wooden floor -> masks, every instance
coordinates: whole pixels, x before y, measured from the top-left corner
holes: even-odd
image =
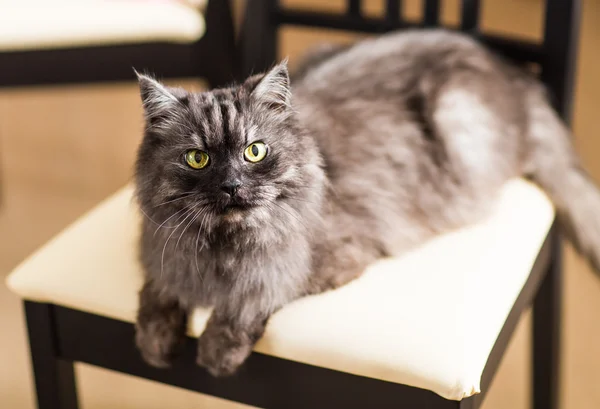
[[[141,113],[135,84],[14,90],[0,92],[0,148],[3,197],[0,209],[0,276],[4,275],[21,260],[70,222],[107,195],[129,181],[134,153],[140,138]],[[563,408],[596,409],[600,406],[600,281],[569,248],[566,259],[563,395]],[[92,367],[82,365],[77,368],[84,409],[235,408],[239,405]],[[596,179],[600,181],[600,128],[598,124],[600,107],[600,0],[585,0],[575,110],[576,143],[585,163]],[[0,408],[31,409],[34,403],[20,301],[0,284]],[[520,325],[486,401],[485,409],[525,409],[529,398],[529,319],[527,315]],[[515,32],[538,39],[541,32],[541,9],[537,0],[486,1],[483,12],[484,29]],[[348,37],[319,32],[287,29],[282,36],[283,54],[294,56],[308,45],[326,38],[346,41]],[[286,3],[307,4],[333,8],[343,3],[339,0],[287,0]],[[456,1],[445,1],[445,21],[456,22],[458,6]],[[367,12],[377,13],[382,1],[370,1]],[[409,15],[417,15],[417,2],[406,1]],[[183,81],[187,85],[199,87],[197,83]]]

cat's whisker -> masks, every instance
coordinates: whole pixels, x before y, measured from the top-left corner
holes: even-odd
[[[153,235],[154,236],[156,236],[157,232],[162,228],[173,228],[173,226],[164,226],[170,219],[181,213],[186,210],[188,210],[192,207],[190,206],[186,206],[173,214],[170,216],[159,225],[155,231]],[[174,222],[176,222],[181,219],[179,218]]]
[[[161,256],[161,279],[163,275],[164,265],[164,257],[167,245],[169,241],[173,235],[182,224],[186,221],[189,216],[193,214],[194,209],[190,209],[186,214],[185,218],[179,223],[171,233],[166,240],[164,245],[163,248]]]
[[[188,192],[188,194],[184,194],[184,195],[174,199],[160,203],[154,206],[154,208],[156,208],[162,206],[166,204],[175,202],[189,197],[194,195],[197,192]]]
[[[291,196],[286,196],[288,197],[281,198],[277,200],[286,200],[297,201],[316,205],[317,203],[312,201]]]
[[[204,248],[205,242],[204,240],[202,246],[199,250],[198,248],[200,235],[203,228],[204,222],[207,216],[208,212],[207,210],[202,218],[198,228],[198,231],[196,239],[195,250],[195,259],[196,269],[199,277],[201,281],[203,281],[203,277],[200,271],[198,259],[199,253]]]
[[[200,209],[185,227],[179,237],[176,243],[175,250],[177,250],[179,242],[189,227],[198,217],[202,212],[205,209]]]
[[[307,199],[301,198],[294,196],[279,196],[279,194],[267,193],[265,193],[263,197],[260,199],[271,201],[269,202],[274,202],[283,201],[284,203],[288,200],[292,200],[306,203],[311,204],[317,206],[321,205],[321,203],[315,202]]]
[[[153,223],[159,226],[160,224],[154,220],[139,206],[138,207],[139,209],[144,216]]]
[[[271,204],[273,204],[293,218],[297,221],[304,227],[306,231],[310,230],[304,223],[300,218],[296,211],[290,208],[289,210],[285,208],[276,202],[271,202]]]
[[[275,200],[292,200],[306,203],[315,205],[319,205],[319,203],[305,199],[302,199],[298,197],[292,196],[284,196],[286,197],[281,197],[279,198],[275,197]]]

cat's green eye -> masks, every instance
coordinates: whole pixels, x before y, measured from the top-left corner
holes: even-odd
[[[245,159],[251,162],[256,163],[264,159],[267,153],[267,149],[266,145],[262,142],[256,142],[251,144],[245,149],[244,154]]]
[[[194,169],[201,169],[207,166],[209,161],[209,157],[207,153],[203,151],[194,149],[186,152],[185,159],[188,165]]]

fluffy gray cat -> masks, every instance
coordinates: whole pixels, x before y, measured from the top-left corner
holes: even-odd
[[[510,178],[527,175],[546,191],[554,202],[572,240],[597,268],[600,261],[600,194],[580,166],[569,139],[569,132],[548,103],[543,87],[529,75],[509,65],[464,35],[437,30],[394,33],[349,46],[322,48],[312,53],[300,68],[291,86],[285,62],[230,88],[197,93],[166,87],[146,75],[139,78],[147,126],[136,164],[137,197],[144,215],[140,255],[147,278],[141,293],[137,327],[137,344],[147,362],[158,367],[167,366],[184,337],[187,316],[195,306],[215,306],[198,346],[198,363],[216,376],[232,374],[243,363],[262,334],[269,317],[282,306],[302,296],[336,288],[360,275],[367,265],[382,257],[398,255],[436,235],[480,220],[494,202],[501,186]]]

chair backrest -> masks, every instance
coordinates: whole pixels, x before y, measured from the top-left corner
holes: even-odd
[[[401,12],[401,0],[385,0],[385,15],[376,19],[361,13],[363,0],[346,0],[346,10],[342,13],[300,10],[282,6],[278,0],[249,0],[243,31],[243,43],[242,56],[245,73],[267,69],[277,57],[277,29],[283,25],[289,25],[342,30],[375,34],[399,29],[440,26],[440,11],[442,0],[423,0],[423,21],[414,21],[405,19]],[[555,107],[567,122],[571,120],[572,99],[581,6],[579,0],[545,0],[544,36],[541,44],[506,36],[500,36],[483,33],[479,28],[481,4],[480,0],[463,0],[461,4],[461,23],[456,29],[469,33],[488,46],[518,62],[539,64],[540,70],[540,78],[547,86],[554,98]]]

